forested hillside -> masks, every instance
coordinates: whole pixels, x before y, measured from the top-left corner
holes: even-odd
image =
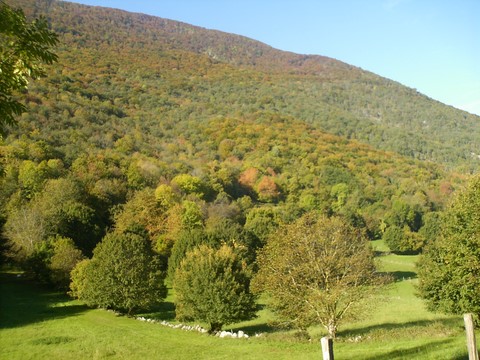
[[[246,114],[262,109],[295,117],[327,132],[368,143],[380,149],[391,150],[414,158],[439,162],[468,171],[478,169],[480,145],[479,118],[439,103],[397,83],[335,60],[320,56],[300,55],[276,50],[264,44],[243,37],[205,29],[174,21],[110,9],[88,7],[64,2],[38,1],[33,8],[32,1],[17,0],[17,4],[23,4],[34,14],[47,14],[55,30],[61,34],[65,50],[69,58],[62,59],[64,73],[69,73],[69,60],[78,61],[78,67],[91,68],[93,64],[100,65],[91,75],[97,72],[102,73],[102,78],[123,81],[123,77],[137,81],[138,86],[148,87],[147,96],[153,94],[153,88],[160,92],[164,101],[174,104],[184,98],[203,108],[194,110],[196,115],[208,108],[208,114]],[[164,106],[139,104],[146,110],[165,110]],[[174,95],[161,86],[168,84],[176,88]],[[83,80],[83,85],[97,88],[98,84]],[[176,84],[164,78],[174,76]]]
[[[441,104],[396,83],[329,58],[281,52],[250,39],[149,16],[55,1],[7,1],[23,8],[28,16],[46,15],[60,39],[58,63],[49,67],[47,78],[33,83],[23,96],[28,109],[0,146],[1,163],[0,202],[4,238],[15,248],[18,260],[42,260],[57,250],[48,247],[58,236],[69,239],[88,257],[107,231],[144,230],[165,262],[187,230],[201,232],[218,242],[228,239],[251,265],[256,251],[276,225],[290,222],[309,210],[343,217],[374,239],[390,234],[397,251],[418,251],[434,234],[436,215],[462,177],[448,172],[442,166],[473,171],[478,165],[479,118]],[[402,234],[397,242],[394,234]]]

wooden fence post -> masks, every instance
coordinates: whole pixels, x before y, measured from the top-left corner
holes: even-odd
[[[479,360],[479,355],[477,349],[474,328],[473,316],[470,312],[469,314],[464,314],[464,319],[467,336],[467,343],[469,358],[469,360]]]
[[[322,352],[323,356],[323,360],[334,360],[333,343],[333,342],[332,338],[328,337],[322,337],[321,340]]]

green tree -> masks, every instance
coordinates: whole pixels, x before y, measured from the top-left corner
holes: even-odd
[[[172,179],[171,184],[179,189],[186,194],[194,194],[200,198],[203,198],[205,194],[205,186],[201,180],[197,177],[187,174],[180,174]]]
[[[440,234],[436,239],[428,245],[423,254],[419,263],[419,292],[421,297],[426,300],[428,308],[432,310],[446,313],[459,314],[470,312],[480,315],[480,279],[479,274],[480,266],[480,176],[475,176],[465,190],[457,194],[444,213]]]
[[[5,134],[6,126],[16,124],[15,116],[25,111],[25,106],[15,99],[16,92],[26,89],[30,78],[36,79],[46,75],[42,64],[51,64],[57,60],[57,56],[50,49],[58,43],[57,35],[49,30],[46,19],[41,18],[29,23],[21,9],[13,9],[1,0],[0,5],[0,134]]]
[[[250,291],[250,278],[231,248],[225,245],[216,250],[205,245],[202,245],[187,254],[175,274],[173,287],[176,295],[175,303],[176,309],[176,315],[179,320],[196,321],[203,321],[209,324],[211,332],[220,331],[223,325],[253,318],[256,310],[255,297]]]
[[[145,237],[132,233],[108,233],[95,249],[92,259],[78,264],[72,272],[71,295],[85,301],[87,305],[114,309],[130,314],[136,311],[149,309],[161,302],[166,297],[166,287],[164,283],[165,274],[160,270],[160,265],[151,248],[151,242]]]
[[[168,273],[169,279],[173,279],[176,271],[179,267],[182,261],[185,257],[187,253],[193,250],[201,245],[207,245],[211,247],[217,247],[218,243],[212,242],[212,238],[209,238],[205,231],[199,228],[185,228],[180,233],[178,237],[174,243],[172,248],[170,257],[168,259]]]
[[[392,208],[388,213],[386,217],[385,222],[390,225],[394,225],[398,227],[402,228],[407,225],[412,231],[418,231],[422,224],[422,212],[420,208],[417,204],[412,205],[402,199],[395,198],[392,202]]]
[[[420,233],[411,231],[408,226],[404,226],[403,229],[396,226],[392,226],[387,228],[383,236],[384,241],[389,247],[391,251],[395,253],[412,254],[417,254],[421,251],[425,244],[425,237]]]
[[[96,244],[100,241],[102,232],[96,223],[95,210],[85,203],[86,194],[78,182],[70,178],[59,178],[46,181],[44,188],[27,206],[39,209],[45,227],[46,233],[49,237],[58,235],[73,239],[76,246],[89,256]]]
[[[68,289],[70,278],[70,274],[76,264],[85,258],[80,250],[75,247],[73,240],[63,237],[57,237],[51,240],[52,251],[52,255],[48,262],[48,268],[50,271],[50,281],[56,286],[63,289]]]
[[[335,212],[339,213],[341,210],[345,205],[349,195],[350,190],[349,189],[348,185],[344,183],[338,183],[331,188],[331,195],[333,199],[332,207]]]
[[[206,233],[209,239],[209,244],[217,244],[218,247],[222,244],[226,244],[232,248],[237,256],[249,266],[254,264],[254,261],[256,256],[256,252],[262,245],[259,239],[251,232],[245,229],[239,223],[227,218],[219,219],[217,218],[210,222],[205,230]]]
[[[199,228],[203,227],[204,223],[204,219],[205,215],[201,205],[196,202],[188,200],[184,200],[182,203],[182,215],[181,219],[183,228]]]
[[[260,241],[264,243],[268,237],[279,225],[280,221],[279,217],[277,213],[277,209],[269,206],[264,207],[258,207],[250,209],[247,214],[246,218],[245,229],[251,232],[260,239]]]
[[[415,232],[411,231],[409,227],[405,225],[403,228],[401,228],[395,225],[387,227],[382,237],[382,238],[393,253],[401,253],[405,254],[410,253],[418,253],[424,247],[425,243],[425,238],[422,233]]]
[[[68,287],[68,282],[69,264],[76,259],[81,257],[82,249],[87,254],[91,253],[96,244],[100,240],[95,223],[94,210],[86,205],[82,201],[83,192],[76,182],[69,179],[61,178],[48,180],[41,191],[34,196],[30,201],[16,203],[6,213],[7,217],[3,233],[7,241],[8,248],[6,252],[9,257],[28,271],[32,271],[34,276],[43,281],[52,282],[61,287]],[[58,244],[56,239],[62,239],[68,237],[68,244],[61,240]],[[53,260],[53,267],[49,266]],[[66,259],[71,256],[70,260]]]
[[[425,214],[424,219],[424,224],[420,230],[419,229],[419,233],[424,239],[426,244],[434,242],[440,235],[440,230],[442,222],[442,212],[430,212]]]
[[[403,247],[402,244],[404,236],[404,229],[396,225],[392,225],[387,227],[382,237],[382,238],[391,251],[396,252],[402,252]]]
[[[270,237],[266,245],[259,253],[257,259],[259,270],[253,280],[254,291],[267,293],[271,300],[270,305],[284,323],[305,330],[311,325],[319,323],[326,328],[330,336],[335,337],[338,326],[346,317],[357,313],[362,309],[359,305],[384,280],[375,271],[373,252],[368,242],[360,232],[340,218],[328,218],[323,216],[316,218],[315,214],[309,213],[293,223],[282,227]]]
[[[175,192],[171,186],[165,184],[161,184],[156,188],[154,193],[156,201],[157,201],[162,208],[167,209],[171,208],[174,204],[178,203],[179,199],[179,197]]]

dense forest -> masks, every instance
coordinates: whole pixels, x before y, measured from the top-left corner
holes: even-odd
[[[22,7],[29,18],[45,15],[59,37],[58,62],[48,68],[47,78],[34,82],[22,96],[28,110],[0,144],[0,218],[4,244],[10,244],[7,252],[43,278],[52,280],[52,265],[70,245],[82,252],[74,258],[90,257],[94,248],[108,232],[139,232],[148,236],[165,269],[178,264],[192,236],[198,236],[213,244],[230,243],[246,263],[253,267],[257,249],[263,246],[269,234],[279,225],[292,222],[305,213],[315,211],[327,216],[338,215],[372,239],[384,238],[394,252],[418,252],[438,231],[438,216],[452,191],[466,180],[463,174],[478,171],[480,129],[477,116],[445,106],[395,82],[329,58],[288,53],[242,37],[149,16],[58,1],[8,0],[9,4]],[[64,286],[64,277],[57,282]]]

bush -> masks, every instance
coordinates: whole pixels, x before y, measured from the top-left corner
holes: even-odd
[[[202,245],[188,253],[175,274],[173,287],[176,294],[176,319],[190,321],[194,320],[208,322],[211,332],[220,331],[223,325],[253,318],[256,310],[255,298],[250,291],[250,278],[235,255],[231,248],[225,245],[216,250],[206,245]]]
[[[160,263],[152,251],[150,241],[145,237],[131,233],[120,234],[110,233],[97,246],[94,250],[94,255],[91,260],[80,262],[72,272],[71,294],[87,303],[87,305],[113,309],[131,314],[136,311],[149,309],[161,302],[166,297],[166,288],[164,284],[165,275],[160,269]]]
[[[418,253],[424,246],[425,242],[425,238],[422,234],[411,231],[406,225],[403,229],[395,225],[393,225],[388,227],[383,235],[383,239],[392,252],[396,253],[411,254]]]

